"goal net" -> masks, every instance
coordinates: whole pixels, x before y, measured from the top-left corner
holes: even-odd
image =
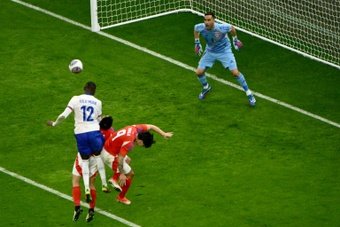
[[[330,65],[340,69],[340,5],[338,0],[236,0],[130,0],[90,0],[96,2],[96,6],[92,7],[97,9],[97,30],[167,14],[177,12],[191,12],[201,15],[205,12],[209,11],[213,11],[220,22],[226,22],[232,24],[242,31],[274,43]],[[96,30],[92,20],[92,27]]]
[[[97,29],[104,29],[128,23],[130,23],[155,17],[177,12],[190,11],[190,1],[186,0],[120,0],[91,0],[91,7],[95,9],[96,7],[97,15],[97,21],[93,21],[93,23],[98,23],[98,25],[92,25],[92,30]]]

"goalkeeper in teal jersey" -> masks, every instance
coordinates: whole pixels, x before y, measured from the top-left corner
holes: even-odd
[[[207,81],[205,73],[207,69],[212,67],[215,61],[220,61],[224,67],[224,68],[229,69],[232,74],[245,91],[251,106],[255,106],[256,100],[254,96],[248,87],[247,83],[243,74],[238,70],[236,61],[231,49],[231,45],[230,41],[228,37],[229,32],[232,36],[232,42],[235,49],[238,50],[244,45],[237,39],[236,32],[235,28],[229,24],[223,24],[215,23],[215,15],[211,12],[209,12],[204,15],[204,23],[200,23],[195,25],[194,29],[195,47],[195,52],[199,55],[203,54],[199,62],[198,68],[196,70],[196,74],[203,88],[199,95],[199,99],[203,100],[210,91],[211,91],[211,87]],[[202,47],[200,43],[200,35],[205,39],[206,43],[206,48],[204,52]]]

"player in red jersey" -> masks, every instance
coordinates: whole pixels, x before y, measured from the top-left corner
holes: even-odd
[[[128,152],[132,150],[136,144],[138,146],[143,146],[147,148],[151,147],[154,142],[153,135],[148,131],[153,131],[157,133],[166,139],[172,137],[173,133],[171,132],[165,132],[158,127],[154,125],[148,124],[139,124],[137,125],[127,126],[117,131],[111,135],[109,139],[106,140],[104,147],[101,153],[101,156],[106,164],[110,166],[115,174],[119,174],[119,185],[121,188],[121,192],[117,197],[117,201],[127,205],[131,205],[131,201],[126,198],[125,196],[131,184],[134,174],[132,169],[129,164],[129,159],[127,156]]]
[[[72,173],[72,193],[73,201],[75,206],[73,218],[73,221],[77,221],[79,218],[83,210],[80,208],[81,194],[80,181],[82,177],[82,159],[79,153],[77,153],[77,156],[74,162]],[[86,217],[86,221],[89,222],[93,220],[95,204],[96,204],[96,189],[94,184],[97,173],[97,163],[94,157],[92,155],[89,159],[89,172],[90,180],[89,182],[90,192],[92,199],[89,203],[90,208]]]
[[[111,116],[104,116],[100,122],[99,124],[100,126],[100,130],[103,136],[105,141],[115,132],[113,126],[112,128],[113,120]]]
[[[112,128],[113,121],[112,117],[108,115],[102,118],[99,124],[100,126],[100,131],[102,134],[104,138],[104,142],[105,141],[115,132],[113,126]],[[102,187],[102,191],[106,193],[110,192],[109,188],[104,186]],[[103,185],[107,185],[105,181],[105,184],[103,181]],[[111,182],[110,182],[111,184],[113,183]]]
[[[77,221],[79,218],[83,210],[80,207],[81,195],[80,182],[82,175],[82,159],[78,152],[74,163],[72,173],[72,193],[73,201],[75,206],[73,218],[73,221]],[[94,210],[96,202],[96,189],[94,184],[98,169],[97,168],[97,163],[94,157],[92,155],[89,159],[90,187],[90,192],[92,199],[89,204],[90,208],[86,217],[86,221],[89,222],[93,220],[94,214]],[[111,116],[106,116],[102,118],[99,124],[100,126],[100,130],[105,140],[109,138],[114,132],[114,130],[112,127],[113,120]],[[103,183],[102,191],[109,194],[110,190],[106,187],[103,185],[106,185]]]

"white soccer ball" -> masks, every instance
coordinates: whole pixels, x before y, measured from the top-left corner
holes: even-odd
[[[81,60],[77,59],[73,59],[70,63],[69,66],[69,70],[73,73],[80,73],[83,69],[83,62],[82,64]]]

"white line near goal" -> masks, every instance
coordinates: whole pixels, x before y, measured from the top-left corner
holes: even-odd
[[[148,49],[128,41],[120,38],[101,31],[96,33],[103,36],[116,41],[149,54],[156,57],[164,60],[181,67],[195,72],[195,68],[181,62]],[[305,115],[321,121],[330,125],[340,128],[340,124],[336,122],[327,119],[302,109],[281,101],[262,94],[257,92],[253,92],[255,96],[277,104]],[[62,16],[41,8],[18,0],[10,0],[13,2],[23,5],[27,7],[59,19],[74,25],[85,29],[91,31],[91,27],[82,24]],[[241,87],[228,81],[221,79],[216,76],[212,74],[205,74],[212,79],[242,91],[244,90]]]
[[[53,194],[70,201],[73,201],[72,197],[53,189],[46,186],[23,176],[19,175],[4,168],[0,166],[0,171],[8,175],[25,182],[29,184],[44,190],[48,192]],[[128,226],[135,227],[139,227],[141,226],[134,223],[133,223],[115,215],[97,207],[96,208],[96,212],[115,220]],[[81,205],[85,207],[89,208],[89,204],[81,202]],[[71,216],[70,219],[71,221]]]

